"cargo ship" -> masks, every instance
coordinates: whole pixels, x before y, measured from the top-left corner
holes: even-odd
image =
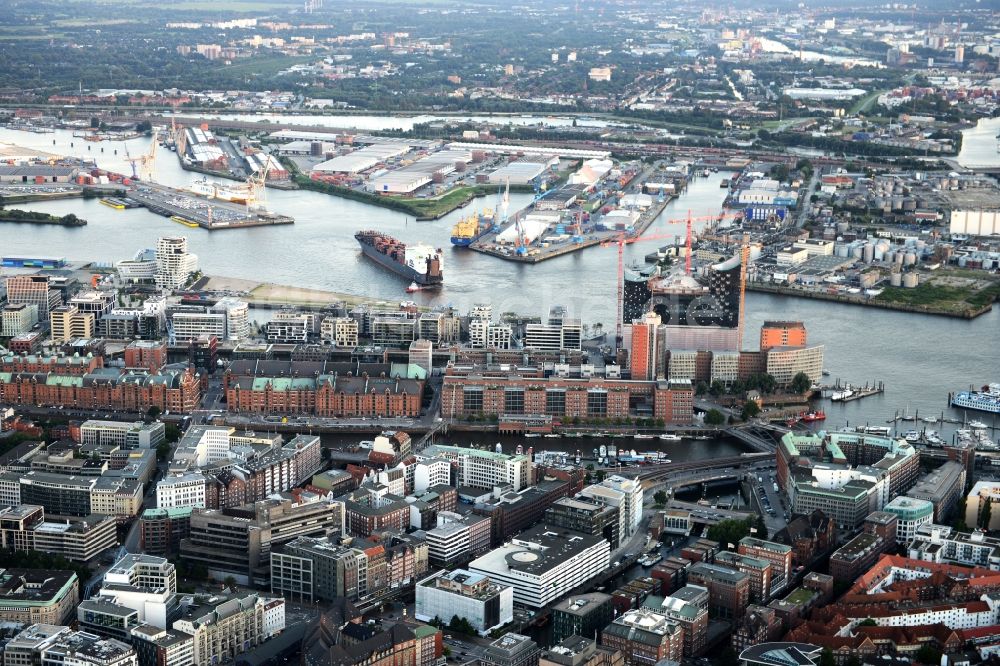
[[[961,408],[970,409],[996,414],[1000,414],[1000,383],[992,383],[987,386],[982,387],[981,391],[967,391],[956,393],[952,398],[951,402],[952,406]]]
[[[492,211],[488,209],[485,212],[473,214],[460,220],[452,229],[451,240],[452,244],[459,247],[467,247],[480,238],[492,228],[494,219]]]
[[[408,245],[392,237],[377,231],[368,230],[356,232],[355,237],[365,255],[389,269],[419,285],[425,286],[436,286],[443,283],[443,261],[441,251],[425,244]]]
[[[237,188],[217,184],[202,178],[193,182],[188,189],[189,192],[202,197],[240,204],[246,204],[250,194],[247,188]]]

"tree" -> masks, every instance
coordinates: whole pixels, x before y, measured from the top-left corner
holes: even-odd
[[[811,388],[812,382],[808,375],[803,372],[798,372],[792,379],[790,386],[791,392],[798,394],[804,394]]]
[[[721,544],[725,548],[730,544],[736,544],[741,539],[750,535],[750,529],[755,526],[755,519],[751,517],[743,520],[731,519],[723,520],[709,527],[708,534],[708,538]]]
[[[715,666],[737,666],[740,662],[737,654],[731,645],[727,644],[717,655],[712,662]]]
[[[833,652],[828,648],[824,648],[822,651],[819,662],[819,666],[835,666],[836,663]]]
[[[989,528],[991,517],[991,510],[992,498],[988,497],[981,511],[979,522],[979,527],[985,530],[989,530]]]
[[[871,618],[867,618],[861,622],[858,626],[878,626],[876,621]]]
[[[146,415],[149,420],[155,420],[159,417],[161,413],[161,409],[156,405],[152,405],[147,409]]]
[[[712,396],[717,397],[721,396],[726,392],[726,388],[724,384],[719,380],[714,380],[711,384],[709,391]]]
[[[915,656],[915,660],[920,663],[929,665],[932,664],[936,665],[940,663],[941,657],[941,651],[929,644],[925,643],[917,652]]]
[[[704,421],[706,425],[721,425],[725,423],[725,416],[720,410],[712,408],[706,412]]]
[[[762,539],[767,539],[769,534],[766,523],[762,515],[758,515],[755,522],[754,526],[756,530],[755,537]]]
[[[657,506],[665,506],[668,500],[667,494],[663,490],[659,490],[654,493],[654,501]]]
[[[703,381],[699,381],[696,385],[695,392],[698,396],[705,395],[709,390],[709,386]]]
[[[598,483],[603,482],[606,476],[606,472],[603,470],[598,470],[595,475],[596,478]]]
[[[743,407],[741,416],[744,421],[750,420],[758,415],[761,411],[759,406],[756,402],[751,400],[746,402]]]
[[[238,585],[237,581],[234,577],[230,575],[224,579],[223,584],[228,588],[232,590]]]

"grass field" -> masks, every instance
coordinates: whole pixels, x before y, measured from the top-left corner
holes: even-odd
[[[935,283],[931,280],[914,288],[886,287],[876,300],[951,312],[959,312],[980,308],[1000,298],[1000,281],[981,288],[950,286]]]

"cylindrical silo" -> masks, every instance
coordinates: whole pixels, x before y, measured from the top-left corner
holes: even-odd
[[[901,273],[897,272],[892,272],[890,276],[890,285],[894,287],[900,287],[902,283],[902,277]]]
[[[913,272],[903,274],[903,280],[902,280],[904,288],[913,288],[917,287],[919,282],[917,273]]]

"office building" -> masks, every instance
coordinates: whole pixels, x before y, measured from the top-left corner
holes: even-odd
[[[105,638],[82,631],[73,631],[69,628],[45,624],[35,624],[22,631],[8,642],[4,650],[4,666],[56,665],[73,666],[138,666],[136,651],[128,644],[119,640]]]
[[[929,524],[918,529],[909,545],[908,556],[913,559],[929,562],[988,568],[994,571],[1000,571],[1000,539],[989,536],[983,531],[978,529],[971,532],[959,532],[948,526]]]
[[[159,421],[148,423],[140,421],[130,422],[93,420],[87,420],[80,425],[81,444],[88,446],[115,446],[126,450],[139,449],[154,449],[165,440],[165,424]]]
[[[470,571],[482,573],[498,584],[513,586],[515,602],[534,607],[544,607],[608,568],[610,563],[610,544],[602,538],[539,526],[522,533],[507,543],[474,560],[468,567]]]
[[[39,624],[61,625],[69,623],[73,617],[75,607],[79,601],[79,581],[77,575],[71,571],[55,570],[0,568],[0,621],[26,625]]]
[[[760,351],[765,352],[775,347],[796,348],[802,348],[807,346],[807,335],[805,327],[802,322],[774,321],[765,321],[761,328],[760,335]]]
[[[181,541],[190,535],[190,518],[192,511],[192,507],[183,507],[170,509],[160,508],[146,509],[140,518],[140,547],[142,552],[152,555],[173,555],[178,553]]]
[[[249,334],[249,307],[247,302],[234,297],[224,297],[208,308],[208,314],[221,314],[224,318],[224,334],[216,337],[231,341],[240,341]]]
[[[559,642],[574,635],[583,636],[595,636],[613,620],[613,612],[610,595],[598,592],[571,595],[555,604],[552,609],[553,642]]]
[[[282,344],[303,344],[308,341],[311,333],[313,315],[295,312],[279,311],[273,315],[272,319],[267,325],[267,342]]]
[[[595,639],[585,637],[581,635],[575,635],[566,638],[543,652],[539,659],[539,666],[624,666],[624,657],[620,651],[603,646],[597,646]]]
[[[598,484],[605,487],[622,493],[624,505],[624,522],[620,525],[622,540],[635,534],[642,522],[643,504],[643,488],[639,477],[629,478],[618,475],[613,475],[606,478]]]
[[[41,321],[48,319],[50,311],[62,303],[62,298],[59,291],[50,286],[50,280],[49,276],[33,275],[16,275],[7,277],[5,281],[8,305],[15,305],[25,304],[35,306],[37,319]]]
[[[427,545],[430,564],[435,567],[448,568],[465,563],[489,550],[491,542],[491,526],[489,518],[472,514],[465,516],[446,511],[439,511],[436,517],[437,526],[426,531],[424,535]]]
[[[702,562],[698,562],[689,568],[687,577],[689,582],[705,588],[709,591],[709,603],[708,610],[711,617],[724,619],[740,618],[749,604],[750,596],[750,578],[745,574],[730,568]]]
[[[550,310],[548,319],[546,323],[530,323],[526,325],[524,347],[533,349],[547,351],[580,350],[582,343],[582,324],[580,320],[568,317],[565,308],[558,306],[553,306]]]
[[[511,486],[515,492],[530,486],[533,480],[532,463],[525,455],[513,455],[464,447],[441,445],[432,445],[424,449],[423,455],[430,457],[437,457],[450,461],[455,465],[456,485],[480,488],[491,489],[496,486]]]
[[[628,666],[638,666],[658,663],[663,660],[680,662],[683,654],[683,630],[680,625],[669,620],[666,616],[647,608],[631,609],[618,617],[601,632],[601,641],[604,646],[621,651]]]
[[[92,515],[81,518],[62,518],[57,521],[46,521],[43,506],[19,505],[0,509],[0,548],[17,551],[39,551],[63,556],[70,560],[82,562],[89,562],[106,550],[118,545],[115,518],[107,516]]]
[[[764,540],[753,537],[745,537],[738,543],[738,550],[739,554],[768,561],[772,564],[772,576],[773,586],[772,591],[780,589],[791,579],[792,567],[792,549],[784,544]]]
[[[414,613],[415,619],[427,622],[436,618],[447,623],[455,616],[466,619],[481,636],[513,620],[513,587],[494,584],[487,576],[460,569],[450,571],[440,571],[416,584],[416,604]]]
[[[32,328],[38,321],[38,304],[17,303],[4,306],[0,315],[0,333],[5,337],[13,337],[30,332]]]
[[[882,511],[895,515],[897,519],[896,526],[896,542],[903,545],[909,544],[920,528],[933,522],[934,506],[932,502],[899,495],[883,507]]]
[[[770,598],[772,587],[772,578],[774,570],[770,561],[760,558],[727,551],[720,551],[715,558],[715,563],[742,572],[748,576],[750,583],[750,601],[756,603],[764,603]]]
[[[600,536],[606,539],[614,550],[620,545],[619,512],[617,507],[611,506],[582,495],[575,498],[559,498],[545,512],[545,524],[594,536]]]
[[[907,497],[931,502],[934,507],[934,523],[941,524],[946,522],[951,516],[964,493],[966,480],[966,467],[960,462],[953,460],[949,460],[939,467],[919,478],[915,484],[906,492]]]
[[[194,660],[194,638],[190,635],[172,628],[163,629],[150,625],[141,625],[131,630],[131,642],[136,651],[140,666],[196,666]]]
[[[158,239],[155,251],[156,269],[154,277],[156,286],[162,290],[169,291],[181,288],[185,285],[192,274],[198,270],[198,261],[196,255],[187,252],[187,237],[162,237]]]
[[[211,664],[235,661],[239,655],[249,652],[285,628],[284,609],[284,599],[264,599],[253,592],[244,596],[235,596],[230,598],[208,597],[196,597],[194,605],[185,607],[183,615],[172,624],[174,629],[193,636],[194,649],[193,660],[195,664]]]
[[[710,596],[709,589],[695,585],[686,585],[670,596],[665,597],[658,612],[662,613],[671,621],[680,625],[683,631],[683,653],[684,657],[692,658],[701,655],[704,651],[707,643],[708,625],[708,611]]]
[[[540,651],[536,643],[526,636],[512,633],[506,633],[488,646],[481,656],[480,661],[481,666],[538,666]]]
[[[193,509],[190,521],[190,536],[181,542],[180,554],[183,559],[204,565],[212,575],[222,579],[231,575],[244,584],[266,584],[270,575],[269,557],[275,546],[291,541],[301,536],[321,537],[333,534],[344,534],[344,503],[315,498],[296,503],[288,499],[267,499],[252,505],[217,510]]]
[[[105,573],[103,582],[93,597],[134,611],[139,622],[166,629],[177,616],[178,606],[176,574],[174,565],[164,558],[143,554],[126,554]]]
[[[89,339],[94,337],[96,320],[94,314],[80,312],[75,304],[59,305],[51,310],[50,315],[51,338],[57,342],[64,342],[74,339]]]

